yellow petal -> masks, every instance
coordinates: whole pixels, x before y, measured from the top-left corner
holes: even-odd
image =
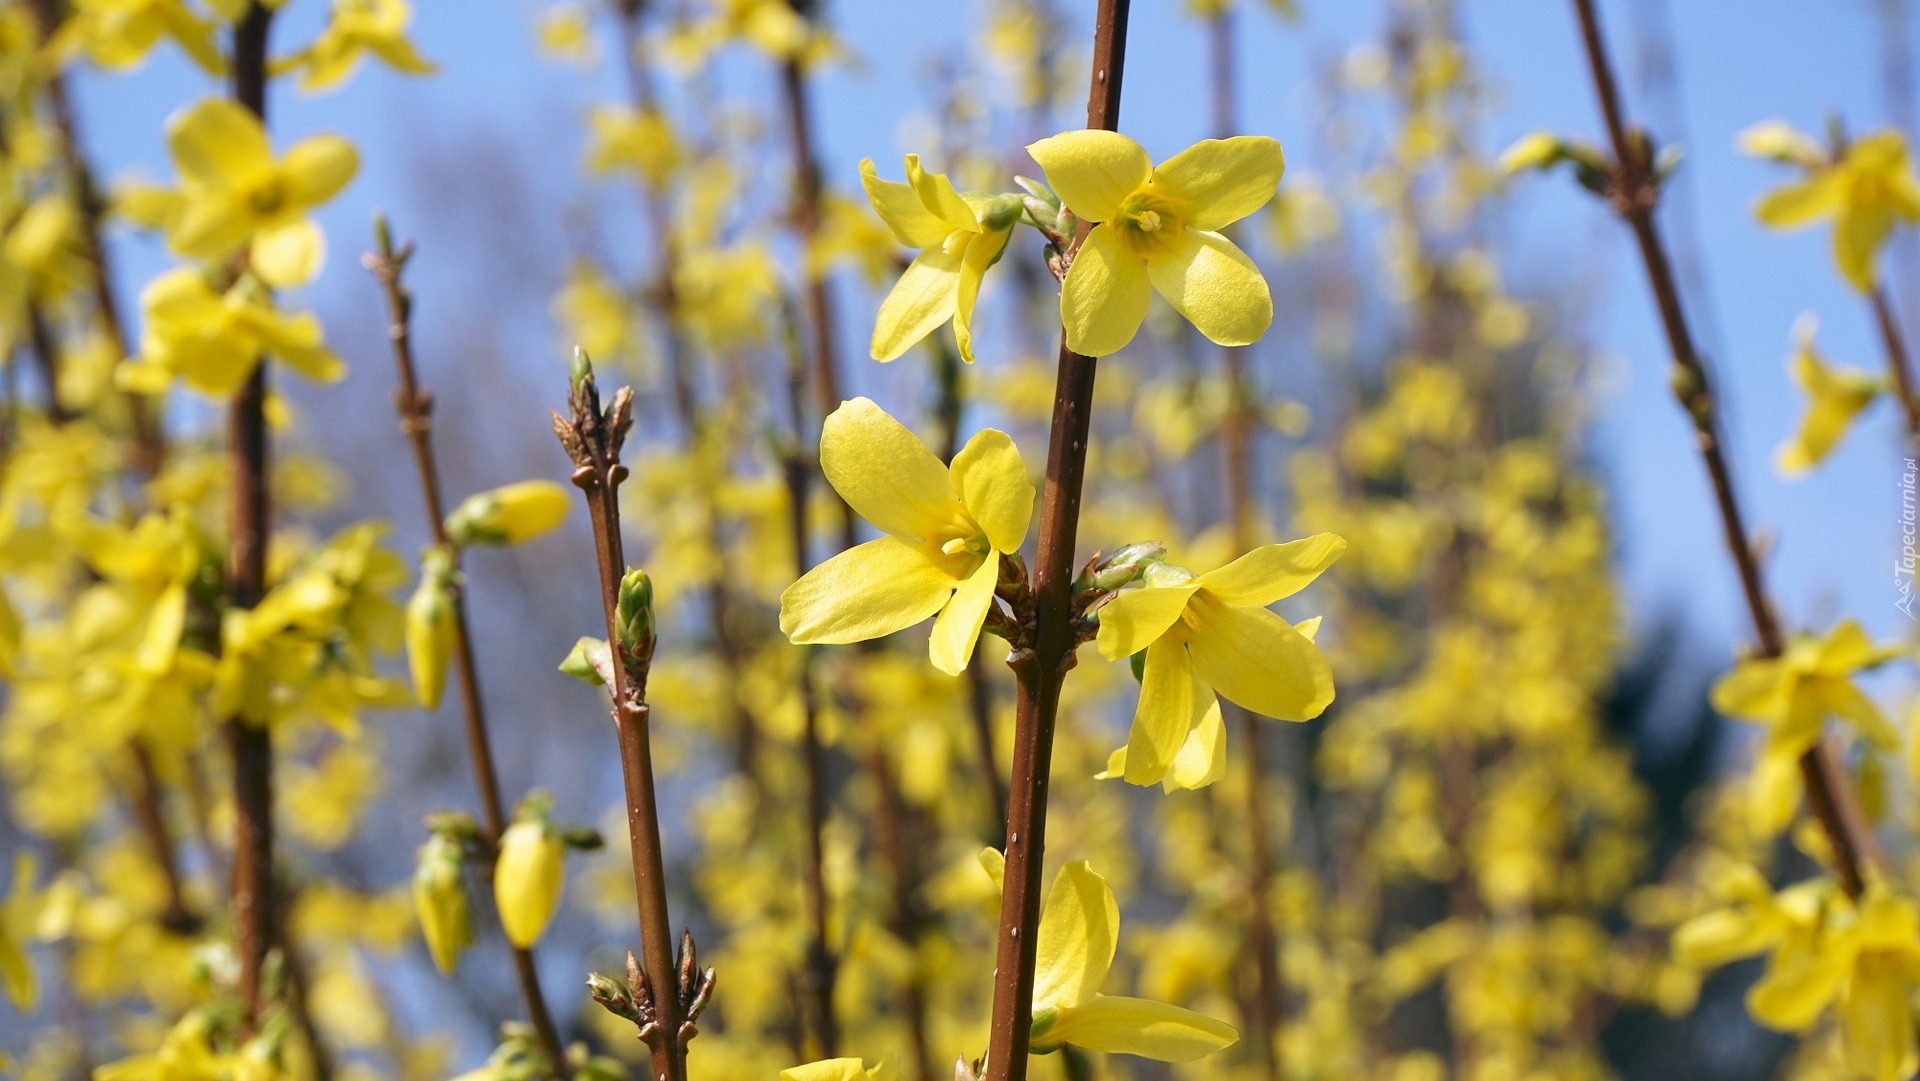
[[[1226,737],[1222,712],[1218,699],[1208,690],[1205,694],[1208,704],[1199,722],[1194,725],[1176,757],[1173,768],[1163,783],[1167,789],[1196,790],[1212,785],[1224,777],[1226,768]]]
[[[1195,688],[1193,671],[1185,644],[1161,638],[1147,648],[1138,703],[1132,720],[1126,752],[1125,781],[1139,786],[1161,782],[1171,769],[1192,727]]]
[[[1845,1043],[1847,1061],[1872,1081],[1899,1081],[1912,1076],[1916,1037],[1915,1025],[1909,1003],[1910,987],[1907,975],[1876,965],[1861,965],[1856,969],[1843,1002],[1841,1013],[1846,1036]]]
[[[1061,293],[1061,315],[1069,350],[1082,355],[1097,357],[1113,354],[1132,341],[1146,315],[1150,286],[1145,266],[1108,225],[1099,225],[1090,232],[1068,271]]]
[[[254,236],[249,254],[251,267],[264,282],[276,288],[293,288],[311,281],[317,275],[324,258],[324,235],[316,223],[307,218],[293,218],[260,230]]]
[[[1800,183],[1784,186],[1769,193],[1755,206],[1755,215],[1762,223],[1778,229],[1791,229],[1803,227],[1821,218],[1836,213],[1841,205],[1841,190],[1831,174],[1822,173]]]
[[[955,314],[960,282],[961,256],[952,254],[939,247],[931,247],[921,252],[911,263],[885,299],[877,315],[869,352],[874,360],[887,361],[895,359]]]
[[[1164,1062],[1190,1062],[1237,1044],[1240,1035],[1233,1026],[1205,1015],[1164,1003],[1128,997],[1099,995],[1081,1005],[1064,1010],[1041,1037],[1051,1046],[1067,1044],[1092,1050],[1135,1055]]]
[[[1734,909],[1723,909],[1708,912],[1690,919],[1674,931],[1672,946],[1674,956],[1685,964],[1701,968],[1716,968],[1733,960],[1761,952],[1779,940],[1779,928],[1760,921],[1750,913]]]
[[[1317,647],[1283,619],[1266,609],[1229,607],[1200,592],[1191,603],[1199,624],[1188,645],[1198,677],[1223,697],[1255,713],[1281,720],[1306,720],[1318,716],[1334,698],[1334,685],[1329,667]]]
[[[493,877],[496,905],[504,934],[515,946],[530,947],[539,940],[558,908],[564,884],[564,845],[556,835],[538,823],[523,821],[510,826],[501,837]]]
[[[1036,1015],[1045,1008],[1062,1009],[1080,1004],[1095,994],[1107,975],[1117,944],[1119,913],[1114,895],[1103,878],[1092,870],[1086,860],[1070,862],[1059,871],[1048,895],[1040,921],[1032,1005]]]
[[[922,168],[918,155],[909,154],[904,158],[908,183],[927,210],[946,224],[950,231],[980,232],[981,227],[975,214],[961,197],[945,174],[929,173]]]
[[[1098,610],[1099,624],[1096,643],[1102,656],[1109,660],[1119,660],[1145,649],[1177,622],[1199,585],[1195,581],[1176,586],[1150,587],[1123,591]]]
[[[1772,958],[1765,974],[1751,989],[1747,998],[1749,1012],[1763,1024],[1781,1031],[1798,1031],[1811,1025],[1837,995],[1851,968],[1850,958],[1838,951],[1820,950],[1808,943],[1790,942]]]
[[[300,141],[290,148],[280,165],[287,182],[287,197],[298,207],[312,207],[328,201],[349,183],[357,172],[359,162],[356,148],[347,139],[334,135],[320,135]]]
[[[1256,265],[1230,241],[1218,234],[1189,228],[1165,253],[1148,260],[1147,271],[1154,289],[1213,343],[1229,346],[1249,345],[1258,340],[1272,322],[1272,302],[1267,284]]]
[[[782,1070],[779,1075],[782,1081],[865,1081],[866,1071],[862,1060],[857,1058],[838,1058],[824,1060]]]
[[[0,927],[0,989],[4,989],[8,998],[22,1014],[31,1013],[36,1007],[38,996],[37,984],[31,961],[20,943],[16,941],[5,927]]]
[[[998,556],[990,556],[983,560],[975,572],[963,581],[939,614],[932,629],[929,648],[933,666],[948,675],[957,676],[963,674],[971,660],[988,610],[992,604],[999,571]]]
[[[1843,209],[1835,223],[1833,240],[1835,259],[1844,277],[1858,291],[1864,293],[1872,290],[1876,277],[1875,264],[1879,251],[1891,233],[1894,225],[1893,216],[1887,207],[1878,205],[1867,207],[1849,205]]]
[[[869,157],[860,163],[862,186],[873,209],[901,243],[914,248],[938,248],[954,229],[925,206],[911,185],[880,179]]]
[[[248,110],[225,98],[209,98],[173,115],[168,124],[168,145],[182,179],[187,184],[218,188],[244,187],[272,168],[272,152],[262,125]]]
[[[992,230],[976,237],[969,243],[963,253],[960,266],[954,323],[956,343],[963,362],[972,363],[974,359],[972,344],[971,321],[977,298],[985,273],[1001,256],[1005,249],[1010,230]]]
[[[1006,433],[991,428],[976,433],[952,460],[951,473],[953,492],[985,533],[995,552],[1014,553],[1020,549],[1029,527],[1035,493],[1016,445]]]
[[[1045,174],[1048,184],[1075,215],[1086,221],[1105,222],[1117,217],[1123,200],[1148,182],[1153,172],[1151,160],[1144,149],[1128,137],[1107,131],[1081,130],[1062,133],[1030,144],[1026,149]]]
[[[1896,748],[1901,744],[1898,732],[1876,704],[1847,679],[1821,680],[1825,685],[1822,689],[1824,713],[1851,725],[1870,743],[1884,750]]]
[[[1711,690],[1710,702],[1715,710],[1727,716],[1756,720],[1766,720],[1785,714],[1787,682],[1783,677],[1780,662],[1776,660],[1754,659],[1743,661],[1718,681]]]
[[[254,223],[252,217],[229,192],[196,189],[189,195],[183,194],[175,203],[175,210],[167,224],[166,237],[174,251],[189,258],[214,260],[224,258],[240,248],[249,239]]]
[[[1274,197],[1284,169],[1284,156],[1280,143],[1265,136],[1238,136],[1230,138],[1201,140],[1153,169],[1152,186],[1181,203],[1187,228],[1216,231],[1260,209]]]
[[[955,521],[959,510],[947,468],[918,437],[868,399],[861,396],[844,403],[825,420],[821,442],[821,467],[829,482],[854,511],[884,532],[905,540],[922,540]]]
[[[781,597],[780,627],[792,643],[844,644],[873,639],[910,627],[932,616],[944,608],[958,583],[919,549],[892,537],[883,537],[851,548],[819,564],[785,590]]]
[[[1301,540],[1259,547],[1224,566],[1200,576],[1197,583],[1219,600],[1230,605],[1264,607],[1302,590],[1342,556],[1347,546],[1344,539],[1332,533],[1322,533]]]

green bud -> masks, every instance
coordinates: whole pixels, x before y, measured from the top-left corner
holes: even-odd
[[[638,658],[651,657],[655,635],[653,607],[653,590],[650,578],[643,569],[634,568],[628,570],[620,582],[616,612],[619,645],[626,655]]]
[[[1157,542],[1145,541],[1125,545],[1095,567],[1089,583],[1093,589],[1103,592],[1117,590],[1133,582],[1151,565],[1164,559],[1166,552],[1164,546]]]
[[[623,1018],[635,1019],[637,1015],[631,996],[625,986],[614,978],[595,972],[588,975],[586,982],[590,997],[610,1013]]]
[[[1044,183],[1021,175],[1016,175],[1013,180],[1028,196],[1046,206],[1051,210],[1057,210],[1062,203],[1057,195]]]
[[[571,360],[570,380],[572,387],[576,393],[580,391],[584,384],[593,378],[593,370],[590,358],[584,349],[576,345]]]

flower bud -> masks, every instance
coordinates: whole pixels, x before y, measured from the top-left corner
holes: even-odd
[[[645,571],[637,568],[628,570],[620,582],[617,605],[618,637],[620,647],[626,656],[645,659],[651,656],[655,637],[654,615],[652,610],[653,592],[650,578]]]
[[[1103,592],[1117,590],[1136,580],[1147,567],[1164,559],[1166,548],[1157,542],[1145,541],[1126,545],[1095,567],[1089,583],[1093,589]]]
[[[609,1012],[622,1018],[633,1019],[637,1018],[637,1010],[628,989],[617,979],[596,972],[589,974],[586,980],[590,998]]]
[[[444,974],[452,974],[462,952],[473,943],[473,922],[462,880],[462,853],[460,843],[448,834],[436,833],[419,850],[417,868],[413,880],[413,896],[424,939],[436,966]]]
[[[523,817],[502,834],[494,874],[495,898],[503,930],[511,943],[524,949],[537,943],[557,911],[564,883],[564,845],[560,837],[545,822]]]
[[[570,372],[570,382],[573,389],[577,394],[585,383],[593,377],[593,369],[589,355],[584,349],[576,345],[571,359]]]
[[[1545,170],[1557,164],[1568,156],[1568,147],[1560,138],[1548,132],[1535,132],[1522,137],[1510,146],[1499,156],[1497,164],[1501,172],[1508,175],[1530,170]]]
[[[505,546],[520,544],[557,527],[565,517],[571,499],[564,487],[551,481],[534,480],[511,484],[468,497],[446,519],[445,528],[451,542],[461,546],[480,544]]]
[[[453,592],[455,577],[451,555],[445,548],[434,547],[423,555],[421,580],[405,608],[405,637],[410,671],[418,700],[429,710],[437,708],[444,692],[449,659],[456,644],[456,627]]]
[[[580,637],[558,667],[558,671],[596,686],[609,685],[612,680],[611,654],[606,642],[593,637]]]

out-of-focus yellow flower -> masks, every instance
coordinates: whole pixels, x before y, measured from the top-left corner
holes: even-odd
[[[862,185],[873,208],[903,245],[922,249],[887,296],[877,316],[870,351],[875,360],[894,360],[940,325],[951,319],[960,355],[967,362],[973,361],[971,317],[985,272],[1000,259],[1022,209],[1017,196],[960,195],[945,175],[925,173],[916,154],[905,156],[906,184],[879,179],[870,158],[861,161]]]
[[[541,16],[537,26],[537,37],[541,51],[581,67],[591,66],[598,58],[591,32],[591,13],[585,5],[577,3],[561,3],[551,8]]]
[[[1005,433],[988,428],[973,436],[947,467],[911,432],[866,397],[844,402],[824,423],[820,459],[826,478],[855,511],[887,535],[831,557],[787,588],[781,597],[780,627],[792,642],[842,644],[882,637],[937,615],[929,645],[934,666],[953,676],[966,668],[995,594],[1002,554],[1018,552],[1027,532],[1035,492],[1015,444]]]
[[[626,295],[592,262],[576,261],[569,274],[568,283],[552,298],[551,315],[562,326],[564,339],[597,360],[631,356],[638,335],[637,318],[638,305]]]
[[[1899,736],[1878,706],[1855,685],[1853,676],[1899,654],[1897,650],[1876,647],[1860,624],[1850,619],[1840,623],[1823,638],[1807,634],[1796,634],[1781,657],[1745,659],[1715,684],[1710,698],[1715,709],[1727,715],[1768,726],[1767,737],[1754,771],[1751,810],[1754,828],[1770,835],[1785,827],[1798,803],[1798,759],[1819,741],[1828,716],[1850,723],[1868,742],[1885,750],[1899,746]]]
[[[406,607],[405,638],[411,679],[420,703],[428,710],[437,709],[443,694],[452,652],[457,643],[453,592],[457,576],[451,552],[437,546],[428,549],[423,556],[420,580]]]
[[[1068,863],[1057,875],[1040,918],[1032,1006],[1032,1050],[1043,1053],[1068,1045],[1171,1062],[1189,1062],[1232,1046],[1240,1035],[1231,1025],[1186,1009],[1151,1000],[1100,994],[1118,945],[1119,913],[1114,894],[1104,879],[1082,860]]]
[[[324,344],[319,320],[311,313],[285,314],[276,309],[260,285],[245,278],[223,293],[216,292],[199,270],[184,266],[164,274],[148,285],[141,296],[145,318],[139,355],[120,368],[116,377],[122,387],[143,394],[160,394],[176,378],[199,392],[216,397],[230,396],[244,384],[265,355],[269,354],[313,381],[333,382],[344,376],[344,365]]]
[[[420,55],[406,34],[414,14],[407,0],[334,0],[330,21],[320,35],[305,49],[274,62],[274,74],[299,70],[301,90],[312,92],[333,88],[348,78],[364,54],[370,53],[400,72],[423,76],[437,71],[437,66]]]
[[[128,69],[142,62],[162,37],[174,38],[195,63],[212,76],[225,74],[227,64],[218,46],[214,24],[194,12],[183,0],[74,0],[69,13],[48,46],[54,59],[63,65],[82,54],[99,67],[115,70]]]
[[[566,488],[554,481],[530,480],[510,484],[469,496],[449,514],[444,525],[450,541],[461,546],[477,544],[507,546],[522,544],[560,526],[573,502]]]
[[[1304,177],[1296,177],[1276,193],[1269,215],[1270,232],[1273,242],[1282,254],[1292,254],[1337,236],[1342,226],[1342,217],[1339,207],[1315,181]]]
[[[819,1061],[782,1070],[779,1075],[782,1081],[894,1081],[898,1076],[897,1064],[890,1055],[871,1068],[866,1067],[859,1058],[839,1058]]]
[[[37,863],[31,852],[19,851],[14,858],[9,896],[0,906],[0,988],[21,1014],[32,1014],[38,1000],[38,987],[31,961],[24,949],[30,934],[36,906],[33,893],[33,880],[37,873]]]
[[[1851,143],[1837,159],[1807,160],[1804,150],[1812,141],[1791,139],[1776,122],[1743,137],[1743,149],[1760,155],[1801,163],[1808,173],[1801,181],[1778,188],[1763,197],[1754,210],[1760,222],[1777,229],[1796,229],[1830,217],[1834,223],[1834,257],[1844,277],[1856,289],[1864,293],[1875,287],[1877,255],[1897,224],[1920,222],[1920,182],[1914,175],[1905,138],[1895,131],[1876,132]]]
[[[1811,316],[1804,316],[1794,325],[1796,344],[1789,368],[1793,378],[1808,398],[1808,408],[1796,432],[1776,451],[1777,469],[1787,476],[1801,476],[1823,461],[1843,438],[1855,418],[1886,388],[1883,381],[1857,369],[1829,365],[1817,350],[1814,338],[1816,325]]]
[[[1278,719],[1301,721],[1320,715],[1335,693],[1330,668],[1311,638],[1266,607],[1306,587],[1341,556],[1347,543],[1330,533],[1298,541],[1264,546],[1202,576],[1164,562],[1147,567],[1140,588],[1123,591],[1099,610],[1098,649],[1111,661],[1145,651],[1140,695],[1124,756],[1108,765],[1132,784],[1145,785],[1168,780],[1183,757],[1191,734],[1216,748],[1221,737],[1215,692],[1253,712]],[[1217,771],[1194,763],[1179,772],[1209,783]],[[1208,758],[1220,753],[1208,746]]]
[[[545,819],[544,805],[531,812],[527,811],[501,835],[493,879],[496,904],[504,933],[512,944],[526,949],[539,940],[559,907],[565,876],[565,846],[563,840]]]
[[[594,175],[604,175],[617,172],[631,172],[652,187],[658,188],[666,184],[685,161],[685,154],[670,120],[656,110],[638,110],[620,106],[602,105],[594,108],[588,116],[589,140],[587,166]]]
[[[1116,353],[1133,339],[1146,315],[1149,290],[1157,292],[1213,342],[1224,345],[1248,345],[1262,337],[1272,319],[1272,305],[1267,283],[1254,263],[1219,230],[1260,209],[1274,196],[1285,165],[1281,145],[1270,138],[1245,136],[1199,142],[1156,167],[1140,145],[1118,133],[1086,130],[1062,133],[1027,147],[1066,206],[1080,219],[1100,223],[1085,237],[1063,284],[1060,305],[1069,349],[1088,356]]]
[[[708,0],[706,12],[673,31],[664,44],[665,55],[680,67],[690,69],[704,63],[715,52],[733,42],[744,42],[775,61],[816,60],[831,52],[831,43],[816,32],[786,0]]]
[[[452,974],[461,954],[473,943],[474,933],[471,911],[462,879],[462,850],[458,839],[436,831],[419,851],[412,891],[423,937],[437,968],[444,974]]]
[[[207,99],[176,114],[168,124],[169,146],[181,179],[181,204],[168,229],[168,241],[178,253],[189,258],[218,260],[245,249],[253,272],[276,289],[302,285],[318,273],[324,257],[324,235],[307,211],[329,200],[350,182],[359,167],[354,145],[340,136],[322,135],[302,140],[276,160],[261,122],[246,109],[227,99]]]

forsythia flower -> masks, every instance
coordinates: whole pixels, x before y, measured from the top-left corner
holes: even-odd
[[[83,51],[93,63],[108,69],[127,69],[141,62],[163,35],[175,39],[195,62],[209,74],[224,74],[226,69],[213,24],[196,14],[183,0],[76,0],[49,45],[53,57],[63,65]]]
[[[950,318],[962,360],[973,361],[971,318],[984,273],[999,260],[1022,210],[1017,196],[960,195],[945,175],[925,173],[916,154],[905,156],[906,184],[879,179],[871,159],[862,159],[862,185],[873,208],[902,244],[922,249],[887,296],[878,313],[870,349],[874,360],[892,361]]]
[[[1758,872],[1743,865],[1722,886],[1734,904],[1696,917],[1676,930],[1673,949],[1682,962],[1708,968],[1771,949],[1767,971],[1747,994],[1748,1011],[1761,1023],[1781,1031],[1802,1031],[1812,1026],[1830,1004],[1839,1006],[1847,1060],[1862,1075],[1881,1081],[1894,1081],[1911,1076],[1916,1064],[1916,1036],[1909,1000],[1920,977],[1920,910],[1911,899],[1894,895],[1882,881],[1871,882],[1857,903],[1851,901],[1826,880],[1805,881],[1774,895]]]
[[[325,29],[306,49],[275,62],[275,73],[301,69],[300,89],[310,92],[332,88],[347,78],[365,53],[372,53],[398,71],[418,75],[433,74],[438,67],[421,56],[406,35],[413,13],[407,0],[334,0],[331,17]]]
[[[591,12],[579,3],[563,3],[552,8],[541,16],[537,29],[540,51],[583,67],[590,66],[596,58],[591,29]]]
[[[684,160],[684,151],[670,121],[658,111],[599,105],[589,113],[590,140],[588,154],[588,170],[597,176],[623,170],[631,170],[650,186],[657,188],[667,183]]]
[[[244,384],[267,352],[307,377],[320,382],[334,382],[344,375],[344,365],[323,343],[320,324],[312,313],[285,314],[277,310],[257,284],[244,279],[222,294],[215,291],[200,271],[186,266],[163,274],[148,285],[140,297],[146,318],[139,355],[118,371],[120,385],[140,393],[161,393],[174,378],[203,393],[217,397],[229,396]]]
[[[1895,131],[1873,133],[1849,145],[1837,160],[1806,161],[1803,145],[1784,142],[1778,125],[1770,124],[1743,137],[1743,149],[1754,154],[1806,164],[1807,178],[1768,193],[1754,208],[1759,221],[1778,229],[1795,229],[1829,217],[1834,220],[1834,257],[1844,277],[1856,289],[1865,293],[1875,286],[1877,254],[1897,224],[1920,222],[1920,183],[1914,176],[1905,139]]]
[[[457,582],[452,553],[437,545],[423,555],[420,581],[407,605],[405,619],[405,638],[410,672],[417,697],[426,710],[437,709],[443,695],[451,653],[457,643],[453,590]]]
[[[867,398],[845,402],[823,425],[820,460],[825,477],[856,512],[887,534],[831,557],[788,587],[781,597],[780,627],[795,644],[843,644],[885,636],[938,614],[929,644],[933,665],[952,676],[965,670],[994,597],[1002,554],[1018,552],[1026,534],[1035,493],[1017,449],[1007,434],[990,428],[975,434],[947,467],[911,432]]]
[[[1789,476],[1802,475],[1825,459],[1843,438],[1856,415],[1866,408],[1885,389],[1882,381],[1856,369],[1829,366],[1815,347],[1812,317],[1803,317],[1795,326],[1796,347],[1791,362],[1791,376],[1809,398],[1808,409],[1794,435],[1777,450],[1776,462],[1780,472]]]
[[[1145,317],[1150,286],[1214,343],[1245,346],[1261,338],[1272,320],[1272,304],[1267,284],[1256,265],[1219,230],[1260,209],[1274,196],[1285,165],[1281,145],[1271,138],[1246,136],[1199,142],[1156,167],[1138,143],[1115,132],[1071,131],[1034,143],[1027,148],[1064,204],[1079,218],[1098,223],[1082,244],[1063,283],[1060,304],[1069,349],[1087,356],[1104,356],[1118,351],[1132,340]]]
[[[13,877],[9,895],[0,905],[0,988],[21,1014],[32,1014],[38,998],[37,982],[31,962],[25,951],[24,942],[31,927],[31,918],[34,908],[32,888],[37,871],[36,860],[30,852],[18,851],[14,857]]]
[[[499,851],[493,877],[496,904],[505,936],[516,946],[527,949],[537,942],[557,911],[564,883],[565,844],[539,812],[523,816],[506,830],[499,841]]]
[[[1714,686],[1711,697],[1714,708],[1724,714],[1768,725],[1767,739],[1754,772],[1751,809],[1755,828],[1771,834],[1784,827],[1796,807],[1797,760],[1817,743],[1829,715],[1850,722],[1870,743],[1883,748],[1897,747],[1900,738],[1880,708],[1853,683],[1854,673],[1880,664],[1898,652],[1876,647],[1859,624],[1849,619],[1836,626],[1824,639],[1808,634],[1795,635],[1782,657],[1745,659]]]
[[[1266,607],[1306,587],[1346,551],[1343,538],[1325,533],[1304,540],[1264,546],[1202,576],[1164,562],[1147,567],[1141,588],[1123,591],[1099,610],[1098,649],[1111,661],[1145,651],[1140,694],[1127,746],[1110,761],[1109,769],[1135,785],[1170,782],[1173,787],[1198,787],[1216,779],[1221,733],[1216,693],[1257,714],[1285,720],[1306,720],[1318,716],[1334,698],[1331,670],[1310,637]]]
[[[352,179],[358,168],[357,152],[347,139],[327,134],[297,142],[284,157],[275,160],[264,128],[248,110],[226,99],[207,99],[176,115],[169,123],[169,146],[181,178],[181,205],[168,230],[168,240],[178,253],[189,258],[216,260],[246,248],[252,270],[269,285],[282,289],[306,283],[318,272],[324,256],[324,235],[306,211],[329,200]]]
[[[1105,880],[1083,860],[1069,863],[1056,876],[1040,918],[1032,1004],[1032,1049],[1043,1054],[1069,1044],[1091,1050],[1135,1055],[1167,1062],[1190,1062],[1228,1047],[1238,1041],[1238,1031],[1224,1022],[1162,1002],[1098,993],[1109,971],[1118,943],[1119,915],[1115,896]]]
[[[462,952],[473,944],[474,932],[471,911],[462,881],[462,855],[460,842],[453,837],[436,831],[419,851],[418,862],[412,885],[412,892],[423,936],[437,968],[444,974],[452,974]]]
[[[779,1076],[782,1081],[894,1081],[898,1076],[897,1066],[893,1058],[889,1057],[868,1069],[859,1058],[839,1058],[819,1061],[782,1070]]]
[[[504,546],[518,545],[552,530],[563,521],[572,502],[563,486],[552,481],[530,480],[511,484],[470,496],[449,514],[444,524],[451,543],[463,546],[477,544]]]

